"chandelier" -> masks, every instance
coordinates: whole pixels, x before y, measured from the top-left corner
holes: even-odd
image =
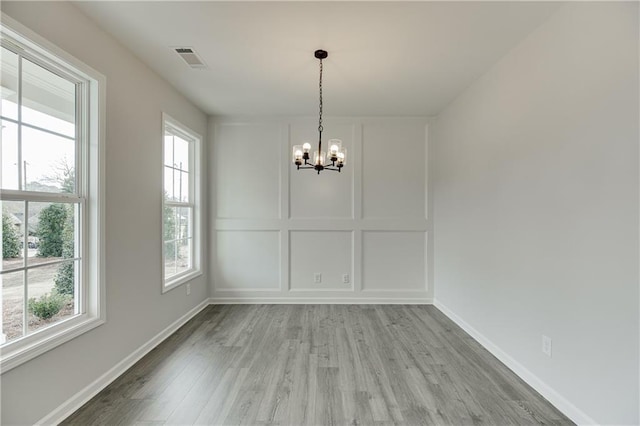
[[[323,105],[323,92],[322,81],[323,65],[322,61],[327,58],[328,54],[325,50],[316,50],[314,55],[319,61],[319,116],[318,129],[319,135],[318,146],[318,150],[314,152],[313,162],[310,162],[310,155],[311,145],[308,141],[301,145],[293,145],[293,162],[297,167],[298,170],[303,169],[311,169],[316,170],[319,175],[322,170],[328,170],[340,172],[346,161],[347,152],[346,148],[342,147],[342,141],[338,139],[330,139],[328,142],[328,152],[322,151],[322,137],[323,127],[322,123]]]

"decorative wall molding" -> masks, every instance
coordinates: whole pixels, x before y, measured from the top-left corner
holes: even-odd
[[[280,278],[280,296],[270,293],[269,297],[287,299],[296,304],[297,293],[304,293],[302,300],[306,301],[331,295],[339,299],[368,300],[379,289],[384,294],[418,293],[418,300],[429,300],[432,296],[428,251],[429,241],[427,158],[429,119],[420,117],[368,118],[326,118],[324,137],[340,137],[349,150],[346,168],[340,173],[328,172],[318,175],[309,171],[296,171],[290,160],[293,142],[317,140],[315,118],[286,117],[280,118],[215,118],[210,130],[214,148],[210,151],[212,212],[235,212],[237,216],[214,217],[211,221],[210,248],[211,260],[218,266],[213,269],[210,285],[212,297],[224,300],[262,300],[268,290],[277,294],[276,283],[269,282],[278,270]],[[365,268],[372,272],[371,265],[378,264],[385,259],[364,258],[365,253],[381,253],[381,250],[365,250],[365,236],[370,232],[388,233],[372,240],[371,244],[390,245],[396,231],[425,234],[424,255],[419,261],[413,256],[396,274],[391,270],[387,275],[412,281],[389,280],[388,288],[381,279],[368,288],[363,281]],[[252,232],[276,231],[281,233],[278,260],[263,256],[253,259],[247,253],[241,252],[223,259],[216,255],[219,243],[217,236],[226,231]],[[273,173],[243,167],[240,173],[229,168],[229,164],[240,162],[250,153],[266,149],[259,140],[248,136],[260,133],[260,125],[268,137],[268,149],[279,152],[280,157],[273,165]],[[341,261],[331,269],[329,257],[336,261],[332,251],[344,249],[323,239],[316,247],[312,232],[352,232],[350,253],[345,254],[350,264]],[[297,233],[295,243],[300,247],[310,247],[316,254],[313,263],[299,256],[297,264],[292,264],[292,234]],[[262,198],[264,205],[251,196],[256,186],[270,188],[271,198]],[[337,273],[350,275],[349,287],[337,280]],[[407,159],[399,159],[395,153],[395,144],[400,144]],[[320,285],[309,281],[316,272],[324,274]],[[259,214],[273,212],[276,205],[280,208],[280,218]],[[265,271],[264,278],[242,267]],[[275,149],[275,135],[279,135],[279,150]],[[414,282],[420,276],[425,285],[419,286]],[[408,247],[396,247],[406,253],[412,253]],[[391,164],[383,161],[387,156],[392,157]],[[233,198],[228,186],[234,185]],[[325,275],[332,275],[331,280],[324,280]],[[365,206],[371,206],[369,213],[364,211]],[[388,268],[393,269],[393,262],[388,262]],[[234,176],[219,176],[227,172]],[[414,240],[407,237],[407,244]]]

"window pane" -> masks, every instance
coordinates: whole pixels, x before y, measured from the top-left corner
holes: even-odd
[[[179,177],[178,188],[180,188],[180,191],[178,195],[180,201],[185,202],[190,202],[189,185],[189,174],[185,172],[179,172]]]
[[[75,315],[74,298],[75,289],[74,276],[74,261],[59,264],[47,265],[32,268],[27,270],[28,299],[28,329],[29,333]]]
[[[186,271],[190,269],[192,264],[191,251],[192,239],[183,239],[176,242],[177,259],[176,260],[176,273],[180,273]]]
[[[179,137],[175,137],[175,146],[174,150],[175,154],[174,161],[175,167],[184,171],[189,171],[189,142]]]
[[[24,272],[21,271],[0,275],[0,280],[2,284],[2,334],[4,334],[5,341],[10,341],[23,336],[24,300]],[[2,341],[2,336],[0,336],[0,344]]]
[[[192,237],[191,231],[192,225],[193,209],[188,207],[178,207],[177,210],[177,218],[179,222],[178,232],[176,236],[177,239],[182,239]]]
[[[79,217],[80,205],[78,204],[66,204],[67,213],[66,220],[63,230],[63,238],[62,257],[66,259],[80,257],[78,248],[76,242],[78,239],[78,227],[77,218]]]
[[[171,135],[165,135],[164,142],[164,164],[167,166],[173,167],[174,162],[173,151],[173,136]]]
[[[169,167],[164,167],[164,189],[165,199],[175,201],[174,180],[173,178],[174,174],[174,169]]]
[[[176,220],[177,208],[175,207],[165,206],[163,214],[163,241],[166,242],[176,239],[177,231],[177,218]]]
[[[0,187],[3,189],[19,189],[18,180],[19,180],[18,169],[18,128],[17,124],[4,120],[0,120],[0,125],[1,131],[0,136],[1,152],[0,150],[1,162],[0,166],[2,171],[0,176],[1,180]]]
[[[75,141],[48,133],[22,126],[23,173],[23,182],[26,182],[26,189],[30,191],[49,192],[60,192],[73,193],[75,189]]]
[[[75,137],[75,123],[76,89],[75,84],[23,58],[22,65],[22,120],[27,123],[52,131],[72,137]]]
[[[24,264],[24,229],[25,225],[24,220],[24,202],[20,201],[1,201],[2,207],[2,270],[21,268]]]
[[[164,244],[164,252],[165,256],[164,263],[164,267],[165,279],[169,278],[176,274],[176,250],[177,244],[174,242],[168,242]]]
[[[28,251],[28,266],[58,260],[62,258],[74,258],[75,244],[77,231],[75,221],[77,204],[29,202],[29,234],[33,244]]]
[[[4,48],[1,48],[0,53],[0,95],[1,99],[0,108],[0,115],[17,120],[18,115],[17,113],[18,61],[18,55]]]

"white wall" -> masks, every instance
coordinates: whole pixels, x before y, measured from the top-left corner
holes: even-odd
[[[193,281],[191,295],[187,296],[183,287],[161,295],[161,147],[162,142],[161,113],[165,112],[205,136],[207,117],[112,38],[97,28],[96,24],[68,3],[56,2],[35,3],[25,2],[17,3],[2,1],[2,11],[106,76],[107,80],[106,173],[106,285],[107,323],[2,375],[1,424],[32,424],[56,408],[184,314],[207,298],[208,290],[204,276]]]
[[[433,147],[434,235],[436,301],[509,356],[563,398],[577,420],[591,419],[602,424],[638,424],[639,400],[638,189],[638,3],[574,3],[566,5],[466,91],[437,118]],[[552,359],[541,353],[541,335],[553,338]]]
[[[424,303],[432,299],[428,263],[429,223],[427,219],[427,120],[420,118],[388,118],[366,119],[337,118],[325,120],[323,139],[340,138],[348,150],[348,163],[341,173],[325,171],[318,175],[312,170],[297,171],[290,159],[292,145],[309,140],[314,146],[317,142],[317,121],[313,119],[226,118],[213,121],[210,132],[213,148],[210,152],[211,173],[209,183],[213,223],[210,245],[212,272],[211,290],[215,300],[222,302],[258,301],[263,302],[391,302]],[[322,283],[313,281],[315,272],[322,273]],[[342,276],[349,274],[350,283],[343,283]]]

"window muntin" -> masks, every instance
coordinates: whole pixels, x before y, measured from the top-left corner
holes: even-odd
[[[197,191],[197,172],[196,167],[200,140],[199,136],[165,115],[164,120],[163,161],[163,233],[163,272],[164,280],[163,289],[167,290],[181,284],[199,272],[199,254],[198,247],[199,243],[196,239],[197,231],[198,208]]]
[[[0,272],[2,322],[0,326],[0,369],[6,371],[103,323],[105,319],[103,277],[103,227],[99,221],[103,214],[102,195],[104,116],[104,77],[78,61],[10,18],[2,15],[0,58],[0,208],[3,214],[3,237],[11,233],[13,247],[11,256],[5,256],[5,241],[1,250],[3,257]],[[52,295],[55,289],[58,297],[66,290],[66,296],[57,313],[49,318],[50,304],[32,304],[30,298],[40,303],[44,294]],[[51,244],[43,244],[41,238],[58,241]],[[54,233],[43,238],[44,228]]]
[[[0,117],[8,126],[1,128],[2,160],[0,164],[3,170],[0,182],[3,223],[2,268],[0,272],[3,289],[3,316],[0,343],[7,344],[84,312],[78,289],[83,278],[76,272],[81,268],[81,211],[85,202],[83,191],[76,184],[76,165],[82,139],[76,136],[78,127],[83,124],[75,121],[77,116],[82,116],[78,96],[83,83],[57,69],[38,64],[19,50],[13,52],[3,45],[1,55],[9,57],[15,67],[15,79],[8,74],[10,83],[1,82],[3,92],[10,93],[15,88],[13,96],[3,97]],[[18,252],[11,252],[16,242],[20,245]],[[11,223],[11,230],[5,225],[8,219]],[[9,115],[4,115],[5,107]]]

